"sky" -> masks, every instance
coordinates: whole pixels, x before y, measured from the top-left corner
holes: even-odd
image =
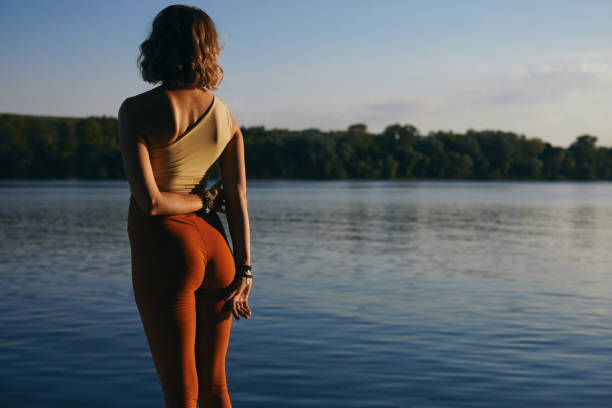
[[[582,134],[597,136],[599,145],[612,147],[612,1],[514,0],[336,1],[237,1],[187,1],[209,13],[215,24],[223,46],[219,63],[226,73],[215,94],[227,103],[239,125],[271,128],[341,130],[355,123],[365,123],[371,132],[379,133],[390,124],[413,125],[424,134],[434,130],[456,131],[495,129],[511,131],[566,147]],[[116,117],[122,100],[158,86],[141,81],[136,63],[140,43],[148,36],[154,16],[173,1],[102,0],[55,1],[1,0],[0,5],[0,112],[78,117],[107,115]]]

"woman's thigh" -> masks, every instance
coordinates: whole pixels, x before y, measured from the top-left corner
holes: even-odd
[[[196,360],[198,376],[200,383],[200,398],[210,398],[219,406],[225,406],[228,402],[225,368],[225,361],[230,335],[232,316],[229,310],[225,309],[225,302],[223,298],[235,277],[235,270],[233,256],[225,238],[218,229],[213,227],[203,219],[199,219],[197,224],[206,243],[208,255],[204,280],[202,286],[195,292],[197,315],[196,342]]]

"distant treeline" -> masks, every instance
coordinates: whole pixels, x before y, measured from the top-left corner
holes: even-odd
[[[355,124],[342,131],[266,129],[262,126],[241,128],[245,142],[246,171],[249,178],[318,179],[437,179],[520,180],[612,180],[612,148],[596,146],[596,137],[582,134],[567,148],[553,146],[539,139],[509,132],[490,130],[479,131],[469,130],[465,133],[437,131],[423,135],[412,125],[390,125],[380,134],[369,133],[365,124]],[[8,114],[0,114],[0,179],[59,179],[68,178],[91,179],[125,179],[117,136],[117,119],[112,117],[64,118]]]

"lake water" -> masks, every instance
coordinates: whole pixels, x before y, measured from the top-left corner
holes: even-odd
[[[251,320],[234,321],[227,360],[228,384],[234,407],[555,407],[612,406],[612,183],[326,182],[249,181],[248,188],[253,264],[256,278],[250,300],[253,313]],[[13,407],[163,407],[163,397],[133,298],[126,221],[129,191],[125,182],[1,182],[0,197],[0,406]]]

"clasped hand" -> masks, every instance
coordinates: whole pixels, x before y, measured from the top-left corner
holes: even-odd
[[[226,196],[224,190],[221,188],[222,184],[222,180],[220,177],[211,188],[205,191],[205,193],[212,205],[210,205],[210,210],[222,213],[226,213]]]

